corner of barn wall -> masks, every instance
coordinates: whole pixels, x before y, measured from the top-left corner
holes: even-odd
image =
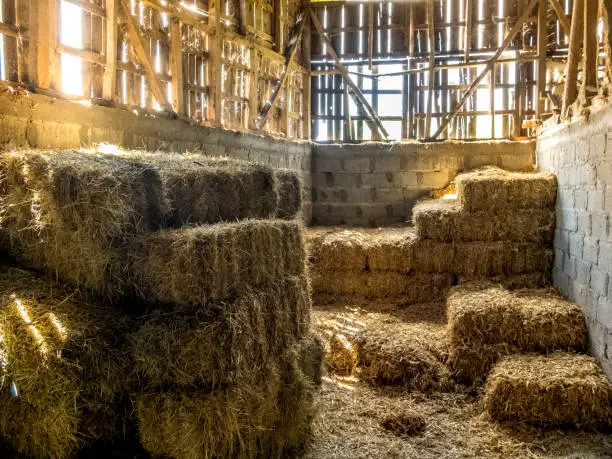
[[[0,149],[26,148],[49,149],[63,149],[84,147],[103,142],[111,143],[127,148],[200,153],[212,156],[225,156],[257,162],[276,168],[284,168],[298,172],[303,182],[303,211],[305,223],[309,223],[311,218],[311,143],[303,141],[299,142],[191,124],[185,121],[167,118],[162,116],[154,117],[122,109],[92,105],[87,105],[37,94],[21,92],[0,92]]]
[[[412,217],[412,207],[420,199],[429,195],[432,190],[446,187],[459,172],[486,165],[495,165],[508,170],[531,170],[535,163],[535,141],[514,142],[504,141],[489,142],[485,141],[477,142],[446,141],[437,143],[404,142],[400,143],[326,144],[313,144],[312,161],[312,180],[313,224],[324,225],[377,226],[409,221]]]
[[[558,183],[558,190],[556,207],[555,258],[553,273],[554,284],[566,295],[581,306],[585,315],[590,334],[591,353],[598,359],[608,377],[612,379],[612,229],[610,225],[612,214],[612,107],[607,106],[592,114],[587,122],[583,120],[566,125],[559,125],[544,131],[537,141],[537,163],[540,170],[556,173]]]

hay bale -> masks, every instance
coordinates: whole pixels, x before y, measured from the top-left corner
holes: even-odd
[[[134,236],[158,228],[166,209],[162,194],[161,181],[156,169],[135,159],[89,153],[85,151],[24,151],[0,153],[0,232],[3,240],[9,242],[11,254],[25,265],[49,272],[80,287],[111,295],[122,291],[125,286],[123,245]]]
[[[492,363],[500,356],[517,350],[526,351],[550,352],[555,350],[584,351],[587,347],[587,331],[584,317],[579,307],[573,303],[563,298],[551,289],[545,289],[508,291],[502,287],[487,283],[476,282],[461,285],[453,289],[447,300],[448,318],[448,330],[451,350],[450,360],[458,379],[468,382],[477,381],[482,378]]]
[[[487,380],[484,402],[488,414],[494,419],[501,421],[526,422],[540,426],[574,426],[580,428],[609,429],[612,425],[612,386],[593,358],[588,356],[557,352],[547,356],[535,355],[515,355],[506,357],[493,368]]]
[[[527,274],[505,275],[499,276],[476,278],[472,276],[458,276],[458,284],[477,282],[488,282],[495,285],[498,285],[509,290],[530,289],[537,289],[551,286],[551,276],[549,272],[534,272]]]
[[[508,208],[495,212],[489,211],[466,212],[459,204],[457,200],[429,200],[416,204],[413,209],[413,219],[417,236],[421,239],[431,239],[443,242],[464,242],[483,241],[488,242],[505,240],[509,241],[538,243],[548,246],[552,245],[555,226],[555,215],[554,208],[545,208],[523,209]]]
[[[131,264],[139,294],[147,301],[170,302],[187,306],[205,306],[211,302],[222,301],[240,294],[244,289],[262,287],[273,283],[280,278],[302,275],[305,268],[305,256],[301,224],[295,221],[275,220],[244,220],[239,222],[208,225],[176,230],[165,230],[143,236],[136,241],[132,254]]]
[[[292,219],[301,211],[302,201],[302,187],[300,179],[296,172],[284,169],[276,170],[276,178],[278,185],[278,203],[276,211],[276,218],[287,219]]]
[[[124,410],[122,396],[131,390],[128,354],[122,351],[122,337],[130,326],[129,320],[107,307],[85,303],[77,293],[64,290],[26,271],[14,268],[0,267],[0,370],[4,388],[0,392],[0,436],[18,452],[37,458],[63,458],[72,456],[78,449],[99,440],[110,440],[120,436],[128,415]]]
[[[256,380],[249,379],[220,390],[211,392],[187,389],[140,395],[137,401],[137,413],[142,444],[151,454],[178,458],[245,457],[282,457],[292,451],[301,449],[307,437],[311,420],[314,413],[313,401],[320,370],[315,369],[314,361],[321,356],[320,344],[311,336],[287,350],[278,364],[269,367],[264,377]],[[309,369],[314,374],[306,374]]]
[[[369,247],[367,253],[367,264],[369,270],[392,271],[403,273],[410,273],[414,268],[414,257],[416,237],[412,228],[404,227],[389,228],[379,229],[369,240]]]
[[[270,218],[274,216],[279,202],[279,188],[274,170],[266,166],[227,158],[215,158],[190,154],[154,154],[142,152],[123,152],[128,157],[135,157],[157,169],[163,183],[164,195],[169,203],[169,212],[166,216],[168,226],[181,227],[186,225],[214,223],[225,221],[232,221],[250,218]]]
[[[324,271],[363,271],[367,266],[367,255],[369,248],[369,233],[362,230],[348,230],[329,228],[306,229],[306,235],[310,261],[317,270]]]
[[[370,298],[396,298],[401,297],[404,304],[436,301],[442,298],[450,287],[452,282],[452,274],[425,273],[407,274],[390,271],[348,272],[333,271],[329,272],[319,272],[315,269],[312,273],[312,281],[313,289],[318,297],[323,296],[355,295]]]
[[[444,363],[447,357],[446,321],[443,303],[411,305],[408,309],[391,304],[367,304],[367,309],[334,305],[316,309],[314,313],[316,326],[324,336],[328,337],[326,353],[326,361],[331,370],[337,373],[353,373],[363,380],[377,384],[399,384],[409,388],[422,391],[441,390],[450,387],[450,374]],[[340,344],[336,349],[334,343]]]
[[[178,309],[171,312],[155,311],[132,336],[135,370],[148,387],[194,386],[215,388],[259,375],[271,360],[275,360],[291,345],[306,335],[309,323],[310,301],[307,279],[303,276],[281,280],[265,290],[246,290],[235,300],[227,304],[209,305],[204,309],[194,311]]]
[[[554,174],[546,173],[514,173],[505,171],[498,168],[487,168],[468,173],[460,174],[455,179],[460,204],[467,212],[484,211],[489,212],[520,208],[528,209],[533,208],[551,208],[555,206],[557,182]]]

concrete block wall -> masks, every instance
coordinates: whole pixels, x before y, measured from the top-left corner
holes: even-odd
[[[378,226],[406,221],[410,221],[414,203],[435,189],[445,187],[461,171],[491,164],[510,170],[530,170],[535,162],[535,142],[460,142],[426,143],[411,142],[389,144],[377,143],[334,145],[314,145],[312,155],[312,178],[313,224],[328,225]]]
[[[553,283],[566,295],[581,306],[586,317],[589,330],[591,351],[601,364],[608,377],[612,378],[612,230],[610,226],[612,219],[612,107],[593,114],[588,122],[556,127],[544,132],[537,141],[537,160],[539,169],[557,174],[558,186],[555,241],[555,260],[553,272]]]
[[[200,153],[213,156],[227,156],[261,163],[276,168],[284,168],[296,171],[300,174],[303,184],[303,211],[305,220],[309,223],[311,215],[311,144],[307,142],[296,142],[200,126],[183,121],[134,113],[123,109],[86,105],[36,94],[2,92],[0,87],[0,149],[27,147],[32,148],[77,148],[103,142],[111,143],[127,148]]]

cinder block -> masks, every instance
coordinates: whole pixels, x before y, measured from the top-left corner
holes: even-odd
[[[577,213],[574,209],[561,209],[557,211],[556,218],[556,227],[562,229],[563,229],[573,232],[578,231]]]
[[[599,245],[599,241],[593,238],[589,237],[584,237],[583,253],[583,257],[582,255],[583,260],[590,262],[593,264],[597,264],[598,260]]]
[[[569,288],[570,278],[561,270],[553,269],[552,275],[553,283],[564,295],[569,296]]]
[[[577,139],[576,144],[576,163],[586,163],[589,158],[589,153],[590,147],[589,142],[589,138],[585,136]]]
[[[601,186],[600,188],[593,187],[588,190],[588,204],[587,208],[591,211],[600,211],[604,210],[604,190]]]
[[[597,304],[597,310],[596,317],[598,322],[605,327],[612,330],[612,298],[601,296]]]
[[[595,159],[601,157],[605,154],[606,148],[606,136],[605,132],[601,132],[590,135],[589,140],[590,145],[589,146],[589,159]]]
[[[599,240],[599,248],[598,265],[600,269],[612,275],[612,243],[607,241]]]
[[[576,281],[580,283],[588,286],[590,282],[591,264],[582,260],[578,259],[576,261]]]
[[[569,253],[572,257],[576,258],[581,259],[583,255],[584,240],[584,236],[580,233],[569,233]]]
[[[586,210],[588,202],[588,191],[585,187],[581,187],[575,189],[573,193],[574,195],[574,205],[573,207],[577,210]]]
[[[565,275],[566,275],[572,280],[576,279],[576,258],[572,256],[570,255],[572,254],[566,254],[564,257],[564,266],[563,271]]]
[[[557,197],[557,201],[556,206],[559,208],[575,208],[574,190],[568,186],[558,187]],[[586,209],[586,195],[585,198],[585,204],[584,208]]]
[[[599,213],[593,213],[591,216],[592,230],[591,232],[592,236],[598,239],[607,239],[608,237],[609,220],[607,214]]]
[[[401,177],[403,173],[398,171],[396,172],[378,172],[367,173],[361,173],[361,184],[366,187],[387,188],[396,187],[401,188]]]
[[[592,231],[591,222],[591,214],[585,211],[582,211],[577,213],[578,221],[578,232],[582,233],[586,236],[591,236],[591,229]]]
[[[555,269],[561,271],[563,270],[565,252],[562,250],[558,248],[557,247],[554,251],[554,260],[553,269]]]
[[[597,292],[598,295],[607,296],[608,292],[608,287],[609,277],[607,273],[599,269],[597,266],[593,265],[590,271],[590,285],[593,290]]]
[[[608,185],[612,184],[612,158],[608,161],[603,161],[597,164],[596,169],[597,175],[597,179],[599,183],[604,185]]]
[[[344,160],[344,167],[342,170],[350,172],[374,172],[373,165],[371,162],[371,158],[366,157],[362,158],[348,159]]]
[[[582,184],[582,174],[581,167],[575,166],[574,168],[570,168],[567,170],[568,178],[568,184],[572,186],[578,186]]]
[[[554,236],[554,242],[553,242],[555,249],[567,252],[569,251],[569,232],[565,230],[560,229],[556,229]]]
[[[370,158],[370,165],[372,172],[395,172],[400,170],[401,161],[400,157],[396,155],[382,154]]]

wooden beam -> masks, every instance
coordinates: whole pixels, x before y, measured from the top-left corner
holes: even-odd
[[[106,65],[104,72],[103,87],[103,98],[110,100],[115,99],[117,77],[116,73],[118,40],[118,27],[117,20],[118,12],[116,0],[106,0]]]
[[[253,47],[249,49],[251,66],[248,97],[249,99],[249,120],[248,124],[250,128],[254,128],[256,119],[257,119],[259,112],[259,98],[258,94],[259,74],[259,62],[257,49]]]
[[[36,60],[36,74],[34,82],[37,87],[45,89],[59,90],[59,57],[56,52],[56,45],[58,41],[58,31],[60,22],[58,0],[36,0],[36,3],[32,5],[35,9],[32,26],[32,30],[36,31],[30,39],[33,44],[31,46],[36,48],[35,54]]]
[[[274,31],[275,49],[278,53],[283,54],[284,52],[284,18],[285,12],[283,6],[283,2],[287,0],[274,0]]]
[[[345,121],[345,128],[346,138],[343,140],[347,140],[351,141],[354,140],[353,130],[351,117],[350,112],[349,96],[348,89],[348,85],[344,81],[343,88],[343,105]]]
[[[248,31],[247,9],[246,0],[239,0],[239,9],[240,29],[240,33],[245,36],[247,35]]]
[[[584,0],[584,28],[583,67],[583,76],[581,92],[585,100],[589,99],[593,96],[597,94],[597,70],[598,40],[597,31],[598,9],[598,0]]]
[[[312,91],[311,60],[311,42],[312,38],[311,33],[311,24],[310,15],[306,15],[306,22],[302,46],[302,52],[304,61],[304,65],[308,72],[303,85],[303,104],[302,111],[304,127],[303,128],[303,137],[308,140],[312,138],[311,131],[312,127],[311,122],[311,95]]]
[[[369,69],[372,69],[373,52],[374,30],[374,0],[370,0],[368,7],[368,57]]]
[[[572,11],[572,20],[569,40],[568,59],[566,67],[566,79],[564,89],[562,108],[562,116],[568,116],[569,107],[576,101],[577,94],[577,79],[578,67],[581,56],[581,48],[584,31],[583,29],[584,19],[584,0],[574,0]]]
[[[88,0],[65,0],[68,2],[88,12],[103,18],[107,16],[104,8]]]
[[[497,50],[495,54],[491,57],[484,68],[472,83],[470,87],[456,105],[451,115],[444,120],[434,135],[429,139],[432,140],[438,138],[440,134],[444,132],[452,120],[462,108],[466,101],[476,89],[480,83],[495,64],[501,55],[518,33],[528,18],[531,12],[539,0],[531,0],[527,7],[522,13],[511,29],[507,34],[502,44]]]
[[[537,100],[535,101],[536,107],[536,113],[535,118],[541,120],[545,108],[546,72],[547,37],[548,34],[547,21],[547,0],[539,0],[538,12],[537,35],[537,47],[538,59],[536,79],[536,84],[537,88],[536,93]]]
[[[570,35],[571,31],[571,27],[569,19],[566,15],[564,10],[558,0],[549,0],[550,3],[557,16],[558,19],[562,27],[567,35]]]
[[[18,38],[20,37],[22,32],[19,27],[16,26],[12,24],[8,24],[2,23],[0,21],[0,33],[7,36],[12,37]]]
[[[223,36],[221,27],[220,12],[220,0],[209,0],[209,23],[212,24],[213,33],[209,37],[209,65],[206,66],[208,74],[207,79],[210,83],[212,94],[207,95],[207,119],[213,122],[214,125],[221,127],[222,123],[223,95],[223,89],[222,74],[223,68],[221,56],[223,45]]]
[[[279,80],[273,89],[269,99],[262,109],[255,123],[256,130],[260,131],[265,124],[268,115],[283,87],[289,74],[291,64],[294,58],[304,31],[306,21],[303,14],[300,21],[297,25],[297,29],[296,33],[292,38],[285,59],[285,65]]]
[[[433,104],[434,92],[433,88],[435,81],[435,40],[434,17],[434,0],[427,0],[427,10],[426,12],[428,28],[428,44],[429,60],[428,83],[425,130],[425,137],[429,137],[431,134],[431,116]]]
[[[472,0],[466,0],[466,8],[465,12],[466,16],[466,25],[464,33],[464,39],[465,53],[464,58],[466,63],[469,62],[470,56],[471,41],[472,27]]]
[[[128,32],[133,47],[140,64],[144,67],[152,94],[160,106],[167,111],[173,110],[161,88],[161,85],[148,57],[132,16],[127,0],[117,0],[119,1],[123,11]]]
[[[170,27],[170,67],[172,78],[172,107],[175,112],[181,116],[186,114],[185,108],[184,97],[183,58],[181,25],[178,19],[172,17]]]
[[[367,119],[372,131],[375,135],[379,131],[383,134],[385,138],[388,138],[388,134],[376,112],[365,98],[358,87],[353,83],[346,69],[334,49],[330,39],[328,38],[323,29],[318,18],[312,9],[310,9],[310,14],[312,22],[319,36],[326,44],[328,52],[331,55],[335,62],[336,67],[340,72],[344,80],[348,86],[357,104],[363,106],[367,114],[371,118]]]
[[[602,17],[604,22],[603,45],[604,51],[608,57],[612,55],[612,0],[601,0],[600,5]],[[605,60],[605,71],[609,81],[612,81],[612,62],[609,58]]]

